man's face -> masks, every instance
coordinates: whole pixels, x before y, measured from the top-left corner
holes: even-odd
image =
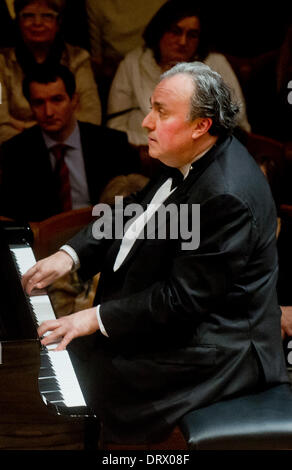
[[[30,104],[36,120],[42,129],[49,134],[70,133],[71,129],[75,123],[74,111],[75,111],[77,103],[77,99],[75,95],[71,99],[67,93],[63,80],[58,78],[56,82],[52,82],[47,84],[43,84],[35,82],[31,82],[30,87]]]
[[[190,106],[190,98],[193,92],[193,84],[189,76],[183,74],[179,74],[169,78],[165,79],[158,84],[151,98],[151,103],[152,109],[143,121],[142,126],[148,130],[149,155],[154,158],[158,159],[169,166],[179,168],[192,161],[195,153],[195,145],[193,135],[194,122],[189,121],[188,117]]]

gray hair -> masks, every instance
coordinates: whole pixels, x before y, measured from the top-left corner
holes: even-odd
[[[238,114],[240,110],[240,105],[233,100],[231,90],[226,84],[218,73],[214,71],[208,66],[200,62],[194,62],[190,63],[179,63],[161,75],[160,80],[170,78],[178,74],[190,75],[194,85],[194,92],[191,97],[190,104],[190,109],[188,119],[191,121],[199,117],[212,119],[212,125],[209,130],[210,135],[221,136],[231,134],[237,124]]]

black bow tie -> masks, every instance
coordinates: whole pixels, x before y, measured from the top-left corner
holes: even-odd
[[[171,189],[173,189],[180,185],[183,181],[184,180],[184,176],[180,170],[176,168],[169,168],[168,172],[170,177],[172,178],[172,182]]]

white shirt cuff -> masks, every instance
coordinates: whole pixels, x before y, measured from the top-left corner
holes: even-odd
[[[96,310],[97,320],[98,318],[99,327],[101,332],[104,336],[109,337],[105,329],[101,320],[100,313],[100,305],[98,305]]]
[[[73,260],[73,264],[72,271],[75,271],[79,269],[80,265],[80,261],[78,256],[74,249],[68,245],[64,245],[58,250],[65,251]]]

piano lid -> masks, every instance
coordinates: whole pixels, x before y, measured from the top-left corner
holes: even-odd
[[[0,230],[4,230],[4,235],[7,239],[7,243],[12,244],[16,244],[27,243],[31,246],[33,246],[34,237],[33,236],[33,232],[29,224],[25,222],[20,221],[8,220],[0,220]]]

